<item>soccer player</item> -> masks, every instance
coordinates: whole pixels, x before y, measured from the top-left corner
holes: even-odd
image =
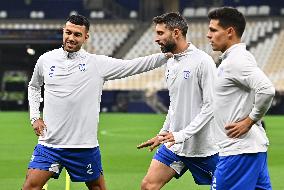
[[[107,80],[117,79],[150,70],[160,66],[166,62],[171,53],[167,54],[156,54],[131,60],[123,60],[111,58],[103,55],[91,54],[80,48],[85,43],[89,36],[89,22],[84,16],[78,15],[73,15],[68,18],[63,30],[63,44],[62,48],[53,50],[42,55],[37,62],[28,89],[28,94],[30,110],[30,117],[34,131],[39,136],[38,143],[35,148],[30,162],[28,168],[26,179],[23,186],[23,190],[39,190],[51,177],[57,179],[63,167],[65,167],[69,174],[72,181],[79,182],[85,182],[89,190],[104,190],[106,189],[104,180],[99,146],[97,136],[101,96],[104,82]],[[44,103],[43,118],[41,119],[39,110],[41,95],[41,87],[44,83]]]
[[[152,160],[147,173],[142,182],[141,187],[142,190],[155,190],[160,189],[169,181],[174,177],[178,178],[184,174],[188,169],[191,172],[196,183],[202,185],[211,184],[214,171],[218,160],[217,147],[214,142],[213,131],[213,85],[215,80],[216,68],[214,61],[208,54],[198,49],[191,43],[186,41],[186,36],[188,28],[186,20],[179,13],[166,13],[153,19],[156,35],[155,40],[160,46],[162,52],[172,52],[175,56],[167,61],[165,77],[170,97],[170,105],[168,111],[167,116],[162,128],[157,136],[138,146],[140,148],[150,146],[151,151],[156,147],[162,144],[157,151]]]
[[[220,148],[219,154],[220,158],[214,175],[214,179],[211,188],[213,190],[223,190],[227,189],[234,190],[248,190],[261,189],[272,190],[267,165],[267,148],[269,143],[265,131],[261,125],[261,119],[269,108],[275,93],[275,90],[272,84],[266,76],[257,66],[256,60],[250,52],[246,50],[246,45],[240,41],[245,28],[246,22],[244,16],[236,8],[223,7],[211,11],[208,15],[210,22],[207,36],[214,51],[220,51],[223,53],[221,57],[222,61],[217,72],[217,79],[215,83],[214,108],[214,116],[216,123],[216,133],[217,143]]]

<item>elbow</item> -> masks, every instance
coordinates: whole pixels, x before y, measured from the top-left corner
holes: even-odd
[[[276,91],[274,87],[272,85],[269,89],[268,93],[272,99],[275,95],[275,91]]]

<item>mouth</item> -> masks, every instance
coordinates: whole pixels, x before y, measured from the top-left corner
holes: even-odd
[[[73,42],[66,42],[66,46],[69,48],[72,48],[76,46],[77,45]]]

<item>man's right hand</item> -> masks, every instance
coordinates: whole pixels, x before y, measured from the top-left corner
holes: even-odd
[[[46,131],[46,124],[45,126],[44,121],[40,118],[38,119],[37,120],[33,122],[32,126],[36,135],[39,136],[43,136],[44,134],[45,129]]]

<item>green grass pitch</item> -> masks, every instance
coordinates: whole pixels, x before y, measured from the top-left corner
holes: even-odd
[[[140,189],[140,183],[147,170],[154,152],[148,152],[149,149],[137,150],[136,145],[146,140],[156,134],[159,130],[165,118],[165,115],[151,114],[101,114],[99,128],[99,139],[105,178],[109,190],[136,190]],[[31,156],[33,149],[37,142],[37,139],[29,123],[27,112],[0,112],[0,180],[0,190],[16,190],[20,189],[24,180],[27,166]],[[270,145],[268,153],[269,159],[269,168],[272,184],[274,190],[284,190],[284,139],[284,116],[265,116],[267,131],[270,141]],[[195,185],[189,172],[178,180],[174,179],[166,185],[165,190],[202,190],[209,189],[209,186],[199,186]],[[65,190],[65,173],[64,171],[58,180],[49,180],[49,190]],[[86,189],[83,183],[71,183],[71,190]]]

